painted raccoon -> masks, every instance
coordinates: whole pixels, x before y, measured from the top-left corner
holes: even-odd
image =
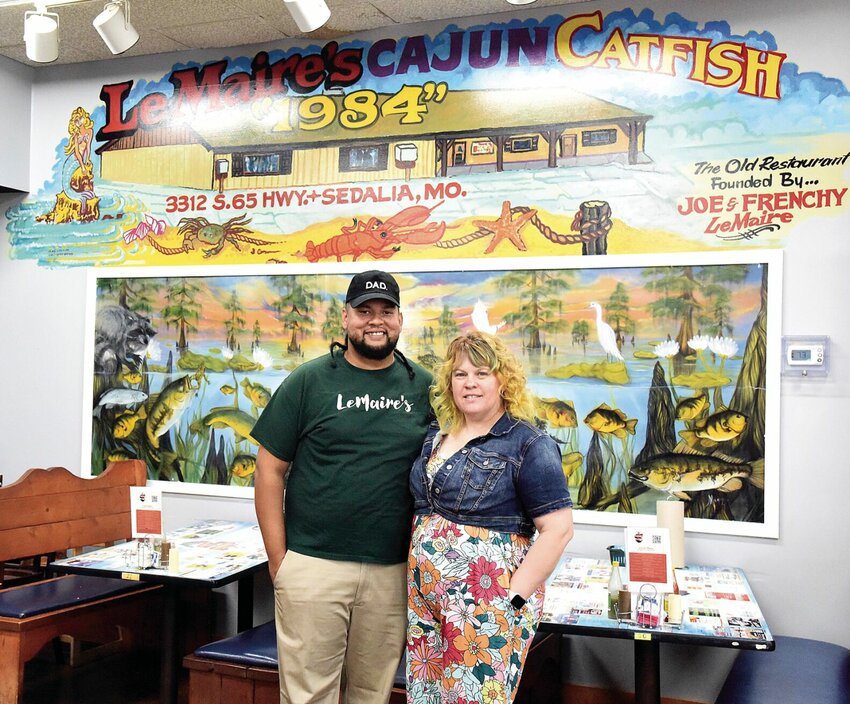
[[[98,312],[95,323],[95,338],[94,359],[95,373],[112,376],[120,370],[122,363],[130,364],[135,367],[144,353],[150,341],[156,333],[148,318],[119,306],[108,306]]]

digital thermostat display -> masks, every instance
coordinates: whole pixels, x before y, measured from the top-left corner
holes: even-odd
[[[824,364],[824,349],[823,345],[790,344],[787,348],[787,361],[789,365],[808,366],[819,366]]]

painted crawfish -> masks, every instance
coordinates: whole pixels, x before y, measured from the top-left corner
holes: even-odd
[[[424,226],[418,227],[428,219],[433,210],[445,201],[441,201],[431,208],[423,206],[410,206],[385,221],[372,217],[365,221],[354,220],[353,225],[341,227],[342,234],[336,235],[317,245],[308,240],[303,255],[311,262],[316,262],[322,259],[333,257],[340,263],[343,256],[352,256],[352,261],[356,261],[362,254],[368,254],[377,259],[388,259],[400,250],[400,244],[431,244],[440,240],[446,229],[445,222],[435,223],[428,223]]]

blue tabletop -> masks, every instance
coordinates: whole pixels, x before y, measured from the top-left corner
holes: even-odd
[[[733,567],[689,565],[674,571],[680,595],[683,614],[682,623],[675,626],[663,620],[657,628],[640,627],[636,620],[641,585],[629,584],[633,609],[631,617],[618,620],[608,618],[608,584],[611,567],[607,560],[566,556],[549,582],[540,630],[634,639],[648,639],[748,649],[773,650],[776,645],[743,570]],[[655,602],[644,605],[663,618],[663,595],[657,593]]]
[[[139,569],[137,565],[138,541],[131,541],[100,549],[51,563],[51,570],[60,573],[92,574],[163,583],[172,582],[184,583],[192,582],[214,587],[229,583],[265,566],[267,561],[259,528],[255,523],[221,520],[200,520],[168,533],[167,539],[177,546],[179,563],[176,569]]]

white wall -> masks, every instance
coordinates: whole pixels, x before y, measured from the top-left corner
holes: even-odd
[[[0,125],[4,125],[0,132],[0,187],[12,188],[23,191],[27,189],[29,181],[30,144],[28,127],[31,121],[31,86],[34,70],[29,67],[0,56],[0,84],[3,98],[0,102]]]
[[[82,342],[85,275],[82,270],[66,269],[46,270],[29,261],[12,261],[9,257],[9,238],[5,233],[6,219],[0,216],[0,231],[4,232],[0,245],[0,350],[0,385],[6,402],[0,404],[0,424],[7,429],[0,439],[0,470],[6,485],[29,467],[61,465],[79,474],[83,353]],[[20,196],[0,193],[0,213],[4,214],[9,207],[20,200]]]
[[[846,301],[850,300],[850,247],[845,216],[813,219],[795,227],[785,252],[783,334],[823,334],[832,337],[832,375],[825,381],[782,382],[780,440],[781,455],[780,532],[779,540],[688,534],[685,546],[689,562],[739,565],[745,570],[774,633],[822,639],[850,647],[850,616],[845,603],[850,593],[850,568],[845,541],[850,531],[850,473],[844,441],[850,397],[850,330],[844,322]],[[0,251],[0,326],[2,337],[0,428],[0,470],[8,484],[30,466],[63,465],[78,473],[80,466],[85,272],[81,269],[47,269],[9,258],[8,238],[3,236]],[[782,48],[805,70],[815,70],[850,83],[846,39],[850,34],[850,19],[845,0],[728,2],[644,2],[658,11],[675,11],[695,20],[719,19],[730,21],[733,31],[762,30],[773,32]],[[174,56],[115,61],[39,70],[33,89],[32,188],[48,175],[56,139],[38,140],[37,133],[61,134],[71,109],[78,103],[75,88],[96,74],[104,83],[147,72],[156,77],[169,70]],[[711,702],[733,654],[719,649],[664,646],[662,678],[664,696]],[[572,637],[566,668],[572,682],[631,688],[631,651],[629,642]],[[169,523],[215,514],[233,518],[253,519],[252,504],[169,495],[166,504]],[[621,529],[580,525],[570,550],[582,556],[603,556],[605,545],[622,540]],[[15,200],[0,193],[0,213],[4,212]],[[596,3],[572,7],[573,12],[595,9]],[[269,616],[267,599],[260,608],[264,618]],[[4,66],[0,64],[0,80],[6,81]],[[0,231],[7,221],[0,215]]]

